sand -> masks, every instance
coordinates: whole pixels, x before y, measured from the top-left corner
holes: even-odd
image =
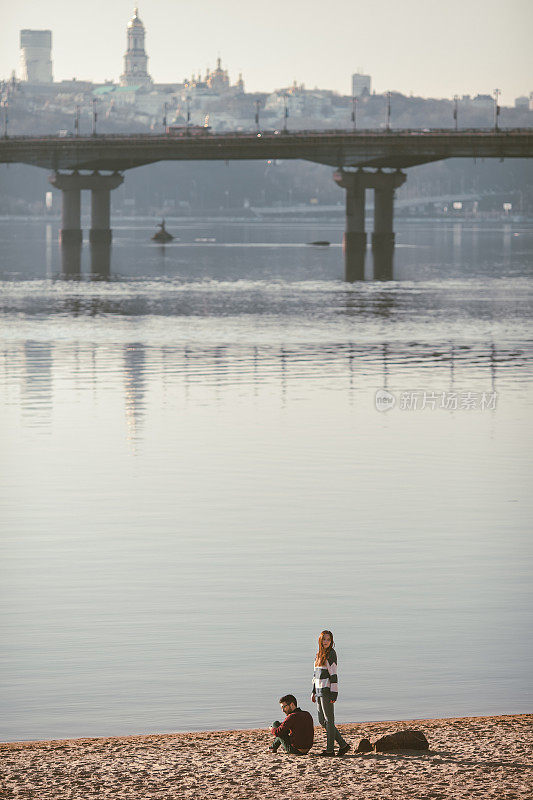
[[[315,744],[309,756],[293,756],[267,751],[272,738],[267,730],[224,731],[0,744],[0,798],[68,799],[178,800],[212,798],[308,800],[312,798],[378,800],[397,797],[406,800],[449,798],[469,800],[492,798],[499,800],[533,798],[533,715],[502,716],[338,725],[354,749],[361,737],[376,738],[408,727],[424,731],[431,748],[429,753],[357,754],[351,752],[344,758],[321,758],[318,754],[325,744],[322,728],[316,731]]]

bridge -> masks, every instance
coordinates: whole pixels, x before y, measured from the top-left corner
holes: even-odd
[[[350,281],[363,279],[366,248],[365,215],[365,189],[373,189],[375,193],[372,245],[374,262],[381,265],[375,277],[391,277],[394,245],[393,216],[394,192],[407,179],[403,169],[449,158],[533,158],[533,129],[480,130],[278,131],[215,133],[207,129],[185,128],[172,134],[127,135],[15,137],[0,139],[0,163],[23,163],[53,170],[50,183],[63,192],[61,239],[64,244],[80,245],[82,240],[80,217],[80,190],[92,191],[92,219],[90,241],[96,245],[110,245],[112,236],[110,225],[110,192],[123,182],[123,171],[159,161],[210,160],[275,160],[302,159],[336,168],[333,178],[346,192],[346,224],[344,238],[345,278]]]

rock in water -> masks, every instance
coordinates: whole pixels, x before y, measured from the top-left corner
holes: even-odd
[[[413,730],[406,730],[385,736],[376,741],[373,748],[378,752],[393,752],[401,750],[429,750],[429,744],[425,736],[421,731]]]

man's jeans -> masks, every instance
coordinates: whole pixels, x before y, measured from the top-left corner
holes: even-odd
[[[281,735],[275,737],[271,746],[273,751],[276,752],[279,747],[282,746],[285,752],[290,754],[303,755],[300,751],[294,748],[290,742],[288,736]],[[276,728],[282,724],[277,720],[272,723],[271,727]]]
[[[347,744],[335,726],[334,717],[334,705],[328,697],[321,696],[317,696],[316,701],[318,712],[318,720],[320,725],[325,727],[327,736],[327,752],[334,752],[334,743],[337,742],[341,748],[347,746]]]

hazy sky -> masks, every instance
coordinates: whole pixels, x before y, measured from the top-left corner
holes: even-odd
[[[146,43],[150,73],[156,82],[172,82],[213,65],[219,53],[234,82],[242,70],[247,90],[267,91],[289,85],[295,79],[309,87],[331,88],[347,95],[350,91],[350,75],[360,68],[372,75],[373,86],[379,93],[389,89],[426,96],[442,97],[457,94],[489,93],[500,87],[504,103],[512,103],[515,97],[533,91],[533,58],[532,54],[533,4],[530,0],[405,0],[377,0],[356,3],[352,0],[272,0],[262,3],[239,0],[203,0],[195,3],[172,0],[141,0],[138,11],[147,29]],[[134,5],[127,0],[45,0],[1,0],[2,22],[0,33],[0,77],[8,77],[13,69],[19,69],[19,30],[23,28],[52,29],[54,79],[74,78],[96,80],[117,79],[122,71],[126,38],[125,30]]]

